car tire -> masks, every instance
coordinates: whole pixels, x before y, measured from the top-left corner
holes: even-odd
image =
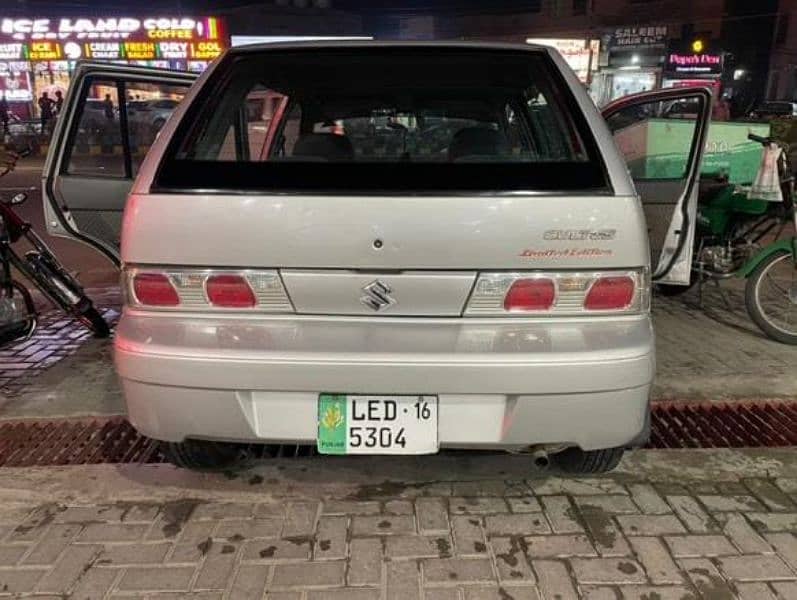
[[[162,450],[167,460],[177,467],[190,470],[205,471],[236,471],[246,467],[251,457],[247,445],[200,440],[193,440],[189,439],[179,443],[169,442],[162,443]]]
[[[694,282],[687,285],[658,284],[654,286],[654,292],[663,297],[677,297],[682,295],[692,289]]]
[[[605,473],[611,471],[619,464],[624,452],[624,448],[613,448],[585,451],[574,446],[555,454],[551,458],[552,465],[563,472],[574,474],[592,474]]]

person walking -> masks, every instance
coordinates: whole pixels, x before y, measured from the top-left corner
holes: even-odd
[[[48,125],[53,116],[53,108],[55,103],[49,96],[48,92],[43,92],[38,101],[38,105],[40,110],[41,126],[41,131],[43,134],[48,132]]]
[[[115,109],[113,101],[110,94],[105,94],[103,102],[103,110],[105,119],[105,123],[102,129],[102,137],[101,152],[104,154],[112,154],[117,143],[119,135],[118,127],[115,122]]]
[[[114,105],[110,94],[106,94],[103,104],[104,108],[104,114],[107,120],[112,121],[114,120],[115,114],[114,109]]]
[[[55,114],[60,117],[64,101],[62,92],[59,88],[55,93],[56,100],[55,101]]]

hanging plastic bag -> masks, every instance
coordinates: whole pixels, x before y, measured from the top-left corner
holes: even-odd
[[[754,181],[748,192],[748,198],[773,202],[782,202],[783,198],[778,170],[778,164],[780,156],[783,151],[776,143],[771,143],[764,148],[759,168]]]

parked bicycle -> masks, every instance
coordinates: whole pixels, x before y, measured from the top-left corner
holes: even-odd
[[[10,198],[0,200],[0,343],[6,343],[15,339],[29,337],[35,329],[38,315],[31,295],[23,283],[13,278],[12,267],[34,284],[41,292],[58,306],[93,332],[96,337],[107,337],[110,332],[108,325],[87,296],[80,285],[64,268],[42,239],[34,232],[30,223],[25,221],[12,208],[21,204],[28,198],[25,193],[19,193]],[[14,168],[16,162],[23,154],[8,152],[0,159],[0,177],[4,176]],[[23,238],[33,247],[21,257],[15,250],[14,245]]]

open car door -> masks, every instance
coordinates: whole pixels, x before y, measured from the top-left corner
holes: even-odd
[[[700,171],[711,115],[711,91],[703,88],[670,88],[628,96],[612,102],[603,109],[603,115],[626,162],[641,199],[647,223],[651,253],[652,277],[654,282],[678,285],[688,285],[690,278],[696,220]]]
[[[83,62],[77,66],[61,111],[56,122],[43,172],[43,198],[45,219],[49,234],[80,240],[96,248],[118,265],[119,261],[119,244],[122,216],[126,199],[143,158],[171,113],[196,79],[197,74],[133,66]]]

